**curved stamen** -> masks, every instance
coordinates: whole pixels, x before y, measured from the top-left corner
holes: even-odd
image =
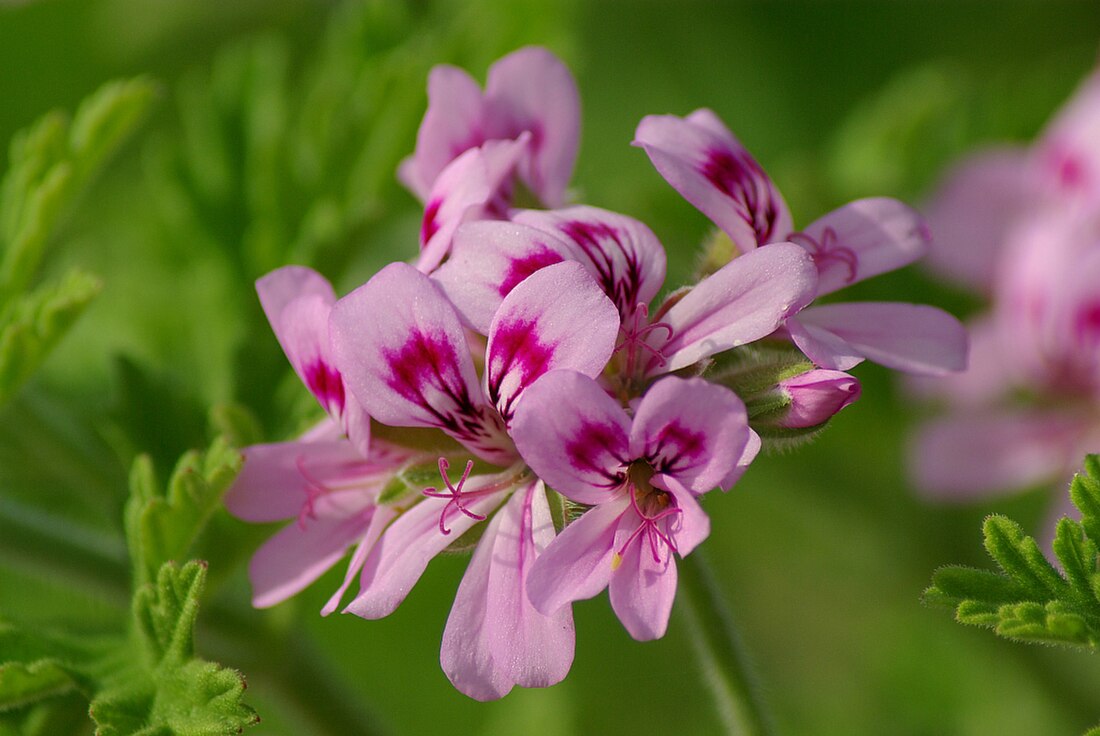
[[[295,467],[306,482],[306,491],[307,497],[298,515],[297,522],[300,529],[305,529],[307,519],[317,519],[315,505],[319,497],[330,491],[328,487],[310,474],[305,465],[305,459],[304,455],[298,455],[295,460]]]
[[[808,250],[819,272],[823,272],[831,261],[842,264],[849,272],[844,282],[849,284],[855,281],[857,273],[859,260],[858,256],[852,249],[839,245],[838,238],[834,229],[830,227],[825,227],[819,242],[806,233],[799,232],[791,233],[787,239],[797,244]]]
[[[656,523],[671,516],[683,515],[683,510],[677,507],[667,508],[652,516],[647,515],[638,503],[636,489],[631,487],[631,505],[642,521],[623,543],[615,556],[615,568],[625,555],[626,548],[636,539],[644,534],[649,546],[651,554],[655,563],[661,563],[660,549],[657,543],[662,542],[668,549],[670,553],[678,553],[678,549],[675,543],[673,530],[666,528],[663,532]]]
[[[449,499],[440,516],[439,525],[440,532],[445,535],[449,535],[452,531],[445,526],[445,519],[448,511],[452,505],[460,512],[470,518],[480,521],[485,520],[486,516],[474,513],[463,506],[463,486],[468,478],[473,466],[473,461],[468,459],[463,473],[457,484],[453,486],[448,476],[449,462],[445,457],[440,457],[438,463],[440,474],[447,490],[439,490],[434,487],[425,488],[422,492],[424,496]],[[467,497],[475,494],[465,493]],[[476,495],[482,495],[479,491]]]
[[[631,317],[621,329],[622,339],[615,347],[614,352],[626,350],[626,375],[633,375],[638,362],[638,357],[641,351],[648,351],[652,357],[650,364],[654,358],[658,366],[663,364],[667,361],[662,351],[647,342],[646,338],[657,330],[664,330],[666,334],[664,339],[666,343],[673,337],[673,329],[671,325],[662,321],[649,323],[649,310],[647,305],[638,303]]]

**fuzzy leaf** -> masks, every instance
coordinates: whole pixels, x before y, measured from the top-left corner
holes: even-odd
[[[135,461],[131,476],[131,496],[126,509],[126,528],[135,570],[135,580],[141,582],[150,580],[165,562],[185,559],[192,545],[213,513],[220,508],[223,495],[240,469],[241,455],[220,437],[205,453],[191,452],[182,456],[174,471],[165,492],[157,482],[149,457],[140,457]]]
[[[133,611],[136,635],[142,655],[138,664],[131,673],[99,694],[93,701],[89,711],[97,726],[97,736],[121,736],[135,734],[146,736],[195,736],[234,733],[259,721],[255,712],[240,701],[246,685],[240,673],[194,658],[193,631],[206,572],[204,563],[191,561],[181,567],[166,562],[158,571],[155,582],[144,585],[136,591]]]
[[[986,549],[1001,569],[1001,574],[953,566],[940,569],[933,575],[933,584],[924,594],[925,603],[955,607],[957,620],[962,623],[992,628],[998,635],[1015,640],[1061,644],[1095,651],[1100,648],[1100,577],[1097,538],[1092,535],[1100,526],[1100,461],[1092,454],[1085,461],[1086,473],[1077,475],[1071,486],[1071,497],[1082,513],[1081,524],[1064,517],[1059,523],[1053,549],[1063,572],[1059,572],[1042,554],[1034,538],[1026,535],[1018,524],[1000,516],[989,516],[984,525]]]

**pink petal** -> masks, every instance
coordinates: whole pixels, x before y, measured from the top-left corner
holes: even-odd
[[[859,354],[888,367],[908,372],[934,375],[961,370],[966,367],[967,337],[965,329],[957,319],[943,311],[930,306],[898,303],[864,302],[817,306],[804,310],[798,318],[803,325],[827,331],[851,346]]]
[[[729,389],[697,378],[685,379],[667,376],[651,386],[642,398],[635,413],[630,435],[630,457],[645,458],[658,474],[672,477],[695,493],[704,493],[716,487],[733,472],[749,438],[746,410],[740,399]]]
[[[974,155],[951,168],[937,188],[935,194],[925,209],[927,222],[933,237],[927,264],[941,275],[984,292],[991,288],[997,261],[1006,237],[1014,222],[1038,201],[1039,191],[1030,175],[1027,154],[1021,150],[1004,148],[985,151]]]
[[[662,561],[655,561],[647,543],[639,538],[629,543],[623,551],[621,562],[611,575],[608,588],[612,607],[619,619],[632,637],[639,641],[653,640],[664,636],[676,592],[677,576],[675,560],[670,552]],[[625,531],[629,534],[637,523],[637,515],[624,514],[616,540]]]
[[[818,296],[828,294],[847,285],[912,263],[926,254],[931,235],[919,215],[908,206],[894,199],[881,197],[856,200],[816,220],[801,233],[791,235],[790,240],[806,248],[813,257],[818,270]]]
[[[676,507],[682,511],[673,530],[677,554],[682,558],[689,554],[709,536],[711,526],[709,518],[696,499],[695,494],[672,477],[666,476],[654,476],[675,499]]]
[[[329,344],[328,317],[336,298],[331,286],[323,277],[310,269],[298,266],[287,266],[258,279],[256,287],[264,310],[279,342],[298,375],[326,410],[333,416],[341,416],[345,406],[345,389],[340,373],[334,368]]]
[[[363,534],[370,522],[372,506],[366,506],[362,511],[345,517],[310,519],[305,524],[291,523],[262,545],[249,563],[249,576],[253,589],[253,605],[258,608],[270,607],[299,592],[315,580],[345,555],[348,547]]]
[[[668,115],[648,115],[638,125],[633,144],[643,148],[661,175],[683,196],[720,227],[743,253],[761,245],[786,239],[792,228],[789,211],[781,195],[760,166],[712,111],[701,109],[684,118]]]
[[[512,435],[524,460],[539,477],[555,490],[580,503],[594,504],[606,501],[623,484],[626,464],[632,459],[629,453],[630,420],[625,411],[594,380],[577,372],[564,370],[548,373],[525,392],[512,423]]]
[[[624,319],[632,315],[639,304],[647,304],[654,298],[664,282],[666,266],[666,255],[663,247],[651,230],[642,222],[626,216],[592,207],[579,206],[555,211],[524,211],[514,215],[514,221],[532,226],[561,238],[573,245],[574,259],[585,265],[606,293],[615,303]]]
[[[524,280],[504,299],[491,325],[486,358],[486,394],[499,410],[506,423],[511,419],[522,393],[537,379],[551,370],[570,369],[591,377],[599,376],[613,352],[619,326],[619,318],[614,306],[580,264],[565,262],[546,267]]]
[[[1019,366],[1015,364],[1019,354],[1017,347],[1006,341],[988,315],[968,323],[969,340],[968,364],[965,371],[941,376],[910,376],[905,385],[919,396],[926,398],[943,398],[958,406],[974,407],[991,405],[1008,394],[1013,389],[1018,377]]]
[[[751,463],[759,453],[762,447],[762,442],[760,437],[755,431],[750,428],[747,443],[733,471],[721,482],[717,485],[720,489],[727,490],[733,487],[740,479]]]
[[[360,477],[366,464],[363,457],[353,445],[346,441],[333,440],[309,442],[299,441],[254,445],[243,449],[244,464],[241,471],[226,494],[224,502],[231,514],[246,521],[260,523],[282,520],[298,516],[304,504],[322,488],[342,485],[349,480]]]
[[[367,283],[339,301],[333,309],[331,323],[333,350],[349,388],[372,417],[391,426],[438,427],[490,462],[509,463],[515,454],[494,408],[486,405],[463,329],[453,308],[430,279],[405,263],[394,263],[381,270]]]
[[[670,372],[685,367],[713,354],[757,340],[773,332],[785,319],[799,310],[813,298],[816,288],[816,268],[803,248],[789,243],[780,243],[740,256],[695,286],[660,318],[672,328],[672,337],[660,348],[666,362],[654,368],[650,372]]]
[[[1100,72],[1094,71],[1079,87],[1071,98],[1044,132],[1035,152],[1039,172],[1046,192],[1063,201],[1068,197],[1092,207],[1100,203],[1100,146],[1096,145],[1100,137]]]
[[[344,610],[367,619],[383,618],[393,612],[420,578],[430,561],[480,520],[462,513],[451,501],[427,497],[406,511],[388,527],[374,546],[363,565],[360,580],[360,592]],[[484,518],[502,501],[505,490],[467,499],[462,506],[472,514]],[[496,480],[495,476],[471,477],[465,484],[465,492],[472,493]],[[440,532],[441,516],[450,534]]]
[[[481,334],[488,334],[492,319],[504,298],[522,281],[540,269],[573,258],[570,246],[551,234],[509,221],[478,221],[464,224],[455,231],[450,258],[432,274],[465,322]]]
[[[851,369],[863,362],[865,358],[861,351],[830,331],[802,321],[799,315],[786,320],[784,328],[794,343],[815,365],[828,369],[846,371]]]
[[[266,275],[257,280],[256,289],[266,316],[273,327],[279,322],[284,308],[296,299],[314,296],[331,305],[336,299],[333,289],[325,278],[311,269],[301,266],[285,266]]]
[[[952,416],[928,423],[922,427],[910,449],[910,472],[915,486],[922,495],[935,500],[967,502],[979,498],[1003,495],[1048,482],[1069,472],[1079,463],[1078,442],[1087,430],[1087,424],[1078,418],[1054,413],[1000,413]]]
[[[516,684],[526,687],[547,687],[565,678],[572,663],[575,637],[571,609],[566,605],[547,616],[541,614],[527,601],[526,580],[536,558],[554,537],[553,524],[542,484],[537,483],[516,492],[489,523],[459,587],[443,636],[441,658],[442,668],[456,688],[470,697],[483,701],[504,697]]]
[[[590,509],[564,529],[534,562],[527,580],[527,594],[532,605],[540,612],[550,615],[573,601],[594,597],[606,587],[611,575],[615,533],[621,517],[630,506],[629,495],[622,494],[616,498]]]
[[[377,506],[371,516],[369,525],[359,540],[345,574],[344,580],[338,589],[330,598],[322,609],[321,614],[327,616],[334,612],[339,608],[342,598],[352,582],[360,576],[361,570],[371,550],[383,532],[389,524],[397,515],[397,511],[391,506]]]
[[[485,97],[487,108],[486,119],[491,138],[517,138],[522,131],[531,131],[530,154],[521,165],[520,175],[544,205],[554,207],[561,206],[574,165],[579,144],[580,116],[579,94],[574,79],[566,66],[548,50],[538,47],[525,47],[505,56],[492,65],[488,72]]]
[[[421,252],[416,267],[423,272],[429,273],[436,269],[450,251],[454,232],[465,221],[503,217],[506,212],[516,165],[526,149],[528,135],[524,134],[519,140],[489,141],[480,147],[470,149],[454,160],[437,178],[429,195],[421,228]]]
[[[428,79],[428,107],[417,134],[416,153],[401,167],[401,179],[420,200],[426,200],[438,176],[453,160],[467,150],[478,146],[486,140],[484,133],[484,104],[479,86],[464,70],[448,65],[438,65],[430,71]]]

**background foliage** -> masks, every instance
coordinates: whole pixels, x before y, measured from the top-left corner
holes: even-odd
[[[206,582],[194,642],[199,656],[247,674],[246,701],[263,719],[252,733],[425,733],[445,724],[451,734],[715,732],[679,617],[664,640],[642,645],[629,640],[603,599],[577,605],[578,656],[569,679],[548,691],[517,691],[499,703],[478,705],[451,689],[438,666],[439,638],[464,560],[440,559],[397,613],[380,622],[316,615],[338,578],[332,574],[293,601],[262,613],[250,609],[243,562],[264,534],[209,509],[207,490],[159,486],[142,459],[128,507],[130,465],[143,452],[164,479],[187,449],[207,447],[216,436],[282,438],[297,430],[311,409],[255,304],[252,280],[285,261],[314,264],[347,291],[386,261],[412,255],[418,218],[416,203],[393,181],[395,163],[412,148],[429,66],[446,60],[482,77],[491,60],[526,42],[549,45],[575,69],[584,102],[582,149],[575,183],[579,199],[649,221],[670,251],[670,285],[685,278],[708,223],[662,181],[629,140],[643,114],[715,108],[773,175],[801,223],[857,195],[892,194],[918,202],[944,165],[977,143],[1029,139],[1096,60],[1100,11],[1094,3],[660,2],[391,2],[44,0],[0,8],[0,142],[59,107],[80,120],[79,103],[108,80],[142,78],[128,140],[63,208],[20,286],[49,289],[76,277],[83,315],[30,379],[0,406],[0,638],[26,624],[71,632],[138,631],[138,646],[164,653],[133,619],[124,509],[131,540],[172,513],[211,520],[201,536],[171,541],[210,563],[160,572],[160,557],[144,560],[145,601]],[[998,510],[1034,529],[1046,504],[1039,491],[981,507],[933,508],[914,500],[902,473],[905,435],[915,415],[887,372],[863,365],[864,396],[810,447],[759,460],[735,492],[707,504],[715,529],[705,546],[739,618],[782,734],[1077,734],[1100,718],[1100,662],[1070,651],[1015,647],[918,605],[930,571],[948,562],[987,566],[976,530],[983,515]],[[0,733],[86,733],[87,700],[61,685],[54,709],[0,712]],[[911,269],[857,287],[864,298],[928,300],[965,314],[975,305]],[[62,685],[64,670],[41,676]]]

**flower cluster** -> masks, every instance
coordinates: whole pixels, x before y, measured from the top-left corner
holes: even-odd
[[[959,501],[1046,484],[1063,489],[1086,454],[1100,449],[1100,73],[1093,73],[1029,149],[1000,148],[978,153],[953,168],[930,205],[929,218],[938,236],[929,262],[940,272],[986,296],[990,308],[972,322],[973,348],[969,370],[925,390],[951,403],[951,413],[924,425],[914,444],[912,466],[916,485],[931,498]],[[1072,511],[1067,494],[1059,493],[1063,503],[1055,508],[1048,528],[1053,535],[1054,520]]]
[[[730,489],[767,439],[816,430],[860,394],[857,380],[844,372],[866,358],[905,370],[935,374],[962,368],[967,344],[961,325],[938,309],[906,304],[810,303],[853,282],[910,263],[927,249],[927,231],[912,209],[889,199],[858,200],[795,232],[784,200],[765,173],[712,112],[645,118],[636,138],[665,179],[725,231],[731,255],[703,278],[661,298],[666,262],[665,249],[646,224],[627,216],[584,205],[563,206],[579,140],[579,101],[574,81],[560,61],[543,49],[525,47],[492,65],[484,92],[464,71],[445,66],[433,70],[415,152],[398,174],[424,205],[419,254],[412,263],[394,262],[339,300],[321,275],[289,265],[256,284],[267,316],[293,367],[327,413],[327,419],[296,441],[246,448],[244,469],[226,498],[230,511],[248,521],[292,520],[257,552],[250,566],[256,606],[271,606],[302,589],[354,548],[343,584],[324,608],[376,619],[395,610],[434,556],[448,548],[474,549],[443,632],[441,666],[457,688],[476,699],[500,698],[514,686],[547,686],[563,679],[573,660],[572,603],[608,589],[613,610],[634,639],[663,636],[676,591],[676,558],[689,554],[711,531],[700,500],[713,489]],[[520,209],[520,197],[555,209]]]

